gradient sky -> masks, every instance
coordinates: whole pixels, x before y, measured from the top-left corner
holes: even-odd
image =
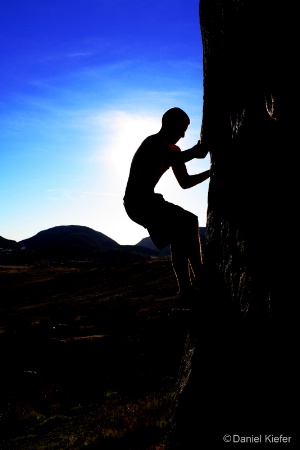
[[[0,0],[0,48],[1,60],[0,83],[0,105],[1,217],[0,236],[18,241],[31,237],[43,230],[60,225],[85,225],[103,233],[121,244],[135,244],[148,235],[146,230],[129,219],[124,210],[122,201],[132,156],[144,138],[160,130],[162,113],[174,106],[182,107],[190,116],[191,122],[185,137],[177,143],[183,151],[198,142],[201,127],[203,86],[202,75],[202,51],[197,0],[61,0]],[[170,169],[157,184],[156,191],[163,194],[166,200],[176,203],[198,215],[200,227],[206,224],[208,180],[193,188],[186,190],[180,188]],[[209,154],[204,160],[195,160],[186,164],[189,173],[197,173],[210,168]]]

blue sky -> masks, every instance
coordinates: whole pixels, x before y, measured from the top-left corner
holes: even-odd
[[[162,114],[171,107],[180,106],[190,115],[191,123],[185,138],[177,143],[183,151],[198,142],[202,117],[202,50],[198,11],[198,0],[142,0],[0,0],[0,48],[1,60],[0,83],[0,130],[1,194],[0,205],[1,217],[0,236],[18,241],[28,238],[43,230],[60,225],[85,225],[105,234],[121,244],[135,244],[148,235],[147,231],[130,220],[125,213],[122,201],[132,156],[145,137],[159,131]],[[189,190],[181,190],[170,169],[155,187],[169,201],[176,203],[198,215],[200,226],[206,226],[208,180]],[[209,154],[204,160],[194,160],[187,164],[188,173],[196,173],[210,168]]]

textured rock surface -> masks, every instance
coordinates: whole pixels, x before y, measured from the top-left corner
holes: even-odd
[[[206,262],[215,273],[225,294],[243,316],[256,317],[293,315],[293,289],[295,285],[291,275],[294,263],[295,236],[292,231],[296,189],[291,156],[296,143],[295,86],[296,73],[293,67],[293,49],[296,45],[295,32],[292,21],[293,8],[271,1],[258,2],[237,0],[226,1],[220,0],[200,0],[200,20],[204,54],[204,101],[202,131],[202,140],[211,146],[211,176],[208,202],[207,243]]]
[[[296,28],[293,24],[294,10],[291,3],[282,4],[267,0],[260,2],[249,0],[200,0],[200,21],[203,45],[204,92],[202,140],[211,147],[211,173],[209,189],[205,252],[204,256],[206,289],[200,300],[201,305],[198,316],[194,315],[182,363],[185,375],[179,381],[178,398],[169,447],[178,450],[235,448],[236,444],[224,442],[223,435],[256,436],[268,434],[292,436],[293,449],[299,445],[299,431],[294,414],[299,399],[297,357],[298,330],[296,309],[297,287],[297,235],[295,231],[296,217],[296,168],[292,158],[296,144],[296,73],[293,68],[296,52]]]

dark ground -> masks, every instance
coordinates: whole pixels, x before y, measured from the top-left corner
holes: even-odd
[[[149,450],[164,449],[164,440],[171,412],[174,392],[186,335],[185,314],[171,310],[176,304],[176,282],[169,257],[127,263],[121,262],[110,263],[80,262],[64,264],[44,262],[17,265],[1,265],[0,270],[0,342],[1,358],[0,381],[0,448],[29,450],[40,449],[130,449]]]
[[[0,265],[0,450],[80,450],[204,450],[233,448],[222,439],[224,434],[292,436],[295,443],[299,433],[297,416],[298,394],[298,341],[292,327],[259,328],[259,324],[237,326],[227,320],[223,313],[216,314],[216,296],[210,297],[214,312],[209,313],[203,298],[199,298],[200,308],[189,312],[177,308],[177,285],[169,258],[141,259],[129,262],[116,260],[109,263],[93,261],[51,262],[47,261]],[[267,448],[298,448],[288,444],[272,443]],[[175,438],[170,440],[170,426],[176,423],[178,427],[171,434]],[[234,450],[244,444],[234,444]],[[182,389],[183,395],[175,396]]]

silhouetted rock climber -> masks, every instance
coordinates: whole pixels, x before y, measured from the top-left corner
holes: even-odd
[[[190,188],[206,180],[210,175],[210,170],[192,175],[188,174],[185,163],[195,158],[204,158],[208,152],[208,148],[204,148],[200,141],[190,149],[183,151],[175,144],[183,137],[190,123],[189,117],[182,109],[175,107],[165,112],[162,118],[162,125],[159,132],[146,138],[135,153],[132,161],[124,198],[125,209],[130,219],[146,228],[153,242],[159,250],[171,244],[172,263],[179,287],[178,293],[181,300],[190,299],[195,293],[200,280],[202,264],[201,241],[200,243],[198,217],[194,214],[166,201],[161,194],[155,193],[154,189],[163,174],[171,167],[179,184],[183,189]]]

